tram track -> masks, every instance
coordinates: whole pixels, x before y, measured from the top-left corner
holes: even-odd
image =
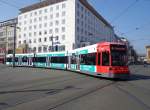
[[[83,77],[83,76],[76,74],[70,73],[72,74],[68,73],[67,75],[62,75],[64,74],[52,77],[40,78],[31,80],[27,80],[19,82],[15,82],[8,84],[0,85],[0,87],[1,89],[6,88],[13,87],[13,86],[17,87],[18,86],[22,86],[27,85],[32,83],[33,84],[39,83],[43,82],[41,83],[53,80],[55,80],[53,81],[57,80],[70,77]],[[9,79],[7,80],[5,80],[5,82],[9,81]],[[58,72],[60,72],[59,70]],[[46,72],[45,74],[47,74]],[[2,81],[1,83],[3,83]]]
[[[71,97],[68,97],[64,99],[63,99],[62,103],[61,101],[56,103],[56,104],[51,105],[48,109],[49,110],[53,110],[57,108],[58,107],[60,107],[64,105],[79,99],[87,96],[96,92],[105,88],[113,85],[117,83],[116,82],[112,82],[107,84],[106,84],[102,86],[103,85],[100,85],[90,88],[89,89],[84,91],[79,94],[77,94]]]
[[[60,81],[59,83],[53,82],[53,85],[52,82],[50,86],[49,85],[50,83],[46,83],[42,85],[39,85],[33,86],[29,88],[20,89],[22,90],[20,91],[16,91],[16,93],[22,93],[24,92],[25,94],[17,97],[14,99],[10,97],[11,99],[16,100],[17,100],[16,104],[15,104],[10,107],[13,107],[24,104],[28,102],[30,102],[38,100],[42,98],[42,99],[47,97],[50,96],[49,94],[45,95],[41,95],[44,93],[44,94],[48,92],[50,92],[48,91],[52,89],[56,90],[54,89],[60,89],[63,93],[63,91],[66,92],[64,91],[68,92],[65,90],[71,90],[69,89],[63,89],[68,87],[70,86],[74,86],[85,83],[86,82],[90,82],[94,84],[95,83],[99,83],[99,82],[95,81],[99,79],[94,80],[96,79],[93,80],[93,77],[87,77],[89,76],[85,77],[86,76],[82,77],[81,77],[66,79],[66,81]],[[83,89],[81,93],[79,92],[77,92],[77,94],[78,95],[71,95],[71,97],[69,97],[70,100],[66,100],[69,99],[67,98],[63,99],[63,103],[67,103],[68,101],[72,101],[79,98],[83,96],[85,96],[91,93],[96,91],[97,90],[104,88],[105,86],[103,88],[102,84],[97,85],[99,86],[94,87],[90,87],[88,91],[87,89],[85,90]],[[24,97],[26,97],[26,94],[28,97],[34,97],[30,100],[24,100],[23,96]],[[39,90],[44,90],[45,86],[49,86],[50,88],[45,91],[41,91]],[[35,92],[40,94],[38,96],[34,95]],[[8,94],[12,94],[11,93],[11,90],[10,93],[9,92],[9,91],[5,91],[6,92],[8,92],[8,93],[6,93],[6,95]],[[0,91],[1,95],[5,95],[4,94],[4,90],[3,92],[1,92]],[[30,93],[32,94],[28,94],[28,95],[25,93]],[[15,92],[13,91],[12,91],[13,94]],[[52,94],[51,95],[56,95],[54,94],[56,93]],[[59,103],[59,99],[58,102],[56,105]],[[109,81],[107,82],[106,80],[107,84]],[[73,94],[76,94],[76,91],[75,93]],[[60,93],[59,91],[58,93]],[[54,103],[53,105],[55,105]],[[77,97],[74,97],[75,96]]]
[[[61,80],[60,82],[60,80],[56,82],[56,81],[44,83],[43,84],[39,84],[25,88],[17,89],[18,90],[6,91],[0,91],[0,97],[4,97],[2,96],[5,95],[15,94],[13,97],[13,95],[6,100],[8,100],[9,98],[8,104],[9,106],[9,101],[14,100],[16,100],[16,103],[10,106],[12,107],[17,106],[21,104],[25,104],[24,103],[40,99],[41,98],[43,98],[49,96],[49,94],[44,95],[46,94],[45,93],[51,92],[50,93],[54,90],[55,93],[55,90],[60,90],[60,92],[66,89],[66,91],[68,87],[69,89],[69,85],[75,85],[79,83],[82,83],[88,81],[88,79],[90,80],[91,78],[83,76],[74,78],[66,78],[65,80]],[[30,99],[26,100],[26,96],[29,97],[33,97]],[[18,94],[22,93],[25,94],[20,96],[16,94],[20,93]],[[49,88],[45,88],[45,86],[49,86]],[[38,96],[36,95],[39,94]],[[25,96],[25,101],[24,99]],[[51,95],[53,95],[52,93]],[[17,95],[17,97],[15,96]],[[57,94],[57,91],[56,92]]]
[[[129,98],[130,96],[130,100],[131,99],[138,103],[144,108],[147,110],[150,110],[150,106],[145,103],[135,95],[131,93],[127,90],[123,88],[119,85],[117,84],[115,87],[120,91],[127,95]],[[128,84],[130,84],[129,82]]]

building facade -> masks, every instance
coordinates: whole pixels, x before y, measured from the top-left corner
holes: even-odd
[[[150,46],[146,46],[146,50],[147,62],[150,63]]]
[[[29,51],[40,52],[61,51],[71,50],[77,48],[87,45],[93,44],[102,41],[112,41],[114,38],[114,31],[112,26],[99,14],[97,12],[86,0],[47,0],[40,2],[24,8],[20,9],[20,13],[18,17],[18,27],[21,28],[18,34],[17,41],[17,47],[21,47],[19,46],[26,44],[29,50]]]
[[[14,26],[13,25],[17,23],[17,19],[15,17],[14,19],[6,20],[7,21],[0,22],[0,46],[1,50],[6,51],[2,53],[8,54],[6,53],[10,54],[8,53],[13,53],[14,39]]]

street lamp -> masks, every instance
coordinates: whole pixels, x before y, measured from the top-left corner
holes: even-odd
[[[14,40],[13,44],[14,42],[13,49],[13,69],[15,66],[15,59],[16,47],[16,29],[21,29],[15,25],[18,25],[16,24],[13,25],[9,27],[14,27]]]

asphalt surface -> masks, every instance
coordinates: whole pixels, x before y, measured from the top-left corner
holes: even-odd
[[[125,81],[115,81],[102,78],[97,78],[89,76],[67,71],[56,70],[36,68],[18,68],[20,67],[14,68],[5,66],[0,64],[0,110],[150,110],[150,67],[144,67],[141,65],[135,66],[131,66],[130,68],[132,75],[129,80]]]

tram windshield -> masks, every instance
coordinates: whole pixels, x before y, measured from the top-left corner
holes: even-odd
[[[112,62],[112,66],[126,66],[127,64],[127,55],[126,46],[112,46],[111,49],[111,57],[112,61],[110,62]]]

